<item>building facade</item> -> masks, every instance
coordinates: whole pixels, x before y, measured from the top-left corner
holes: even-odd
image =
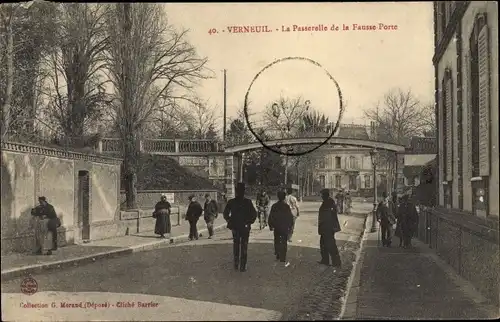
[[[457,1],[435,2],[435,36],[436,50],[434,60],[436,80],[436,98],[439,141],[439,204],[447,208],[466,210],[482,217],[499,215],[498,190],[499,192],[498,147],[498,47],[495,45],[498,38],[498,8],[495,2],[483,1],[473,2]]]
[[[464,277],[468,279],[486,296],[499,303],[499,249],[498,226],[499,216],[498,103],[498,8],[496,2],[482,1],[444,1],[434,3],[434,35],[435,53],[433,59],[435,70],[435,96],[438,137],[437,177],[438,205],[422,214],[419,236]]]
[[[322,157],[319,158],[317,165],[314,171],[314,177],[319,183],[321,188],[336,189],[345,189],[354,192],[368,192],[374,188],[373,168],[371,156],[370,155],[371,149],[355,147],[333,146],[322,147]],[[368,140],[373,139],[373,128],[360,125],[356,125],[342,124],[336,136]],[[388,184],[387,171],[381,167],[377,172],[377,184],[387,190]]]

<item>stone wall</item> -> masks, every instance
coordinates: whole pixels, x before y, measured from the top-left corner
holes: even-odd
[[[60,246],[81,241],[83,215],[80,210],[81,200],[78,177],[80,171],[87,171],[89,175],[88,212],[88,220],[90,228],[90,239],[96,239],[103,238],[98,229],[92,228],[109,225],[119,217],[119,187],[120,167],[121,160],[117,159],[29,145],[6,142],[2,142],[1,179],[1,228],[2,254],[12,252],[23,252],[31,250],[33,243],[33,235],[31,209],[38,203],[37,198],[43,194],[55,208],[56,212],[62,223],[58,231]]]
[[[472,282],[476,288],[495,304],[499,304],[500,266],[499,233],[498,220],[491,220],[477,217],[467,213],[441,208],[432,209],[427,207],[421,211],[419,223],[418,237],[431,248],[463,277]]]

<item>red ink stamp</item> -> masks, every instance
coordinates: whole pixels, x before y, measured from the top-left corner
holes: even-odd
[[[21,288],[21,292],[26,295],[31,295],[35,294],[38,290],[38,285],[37,281],[33,278],[32,277],[28,277],[22,280],[20,288]]]

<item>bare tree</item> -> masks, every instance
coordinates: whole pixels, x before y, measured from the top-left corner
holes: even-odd
[[[410,141],[412,136],[422,135],[428,126],[428,112],[418,99],[414,96],[410,90],[395,89],[390,91],[385,94],[382,107],[378,103],[374,108],[364,111],[365,116],[370,120],[375,122],[376,130],[376,139],[382,141],[403,145],[407,145]],[[394,186],[394,182],[396,166],[396,155],[393,153],[381,152],[378,157],[381,168],[385,168],[390,178],[391,186]]]
[[[194,48],[185,39],[186,31],[178,32],[166,23],[161,6],[157,4],[143,3],[132,4],[128,3],[110,4],[107,20],[107,27],[110,41],[108,61],[109,78],[114,86],[115,96],[113,117],[123,144],[124,169],[127,206],[132,209],[136,207],[136,191],[138,156],[138,141],[142,129],[151,116],[171,100],[179,97],[178,90],[191,90],[194,82],[199,79],[208,77],[204,74],[207,59],[198,57]],[[158,104],[163,97],[163,104]]]
[[[209,133],[213,130],[218,119],[216,112],[218,107],[211,107],[208,101],[201,101],[200,99],[196,99],[196,104],[191,104],[187,111],[187,115],[185,115],[185,121],[188,128],[188,132],[192,133],[195,138],[202,139],[206,139]]]
[[[74,143],[83,137],[89,127],[94,124],[102,117],[104,108],[110,103],[104,87],[107,81],[103,80],[104,55],[108,39],[106,35],[105,23],[106,6],[102,4],[71,3],[61,6],[60,25],[58,36],[57,47],[49,58],[47,62],[52,68],[50,91],[47,95],[49,99],[48,115],[55,120],[64,138]]]
[[[435,107],[434,103],[430,103],[423,105],[422,110],[423,108],[423,118],[422,120],[425,128],[423,132],[424,136],[431,137],[436,137],[437,131],[437,129],[435,117]]]
[[[30,123],[33,130],[33,122],[36,96],[36,88],[39,84],[39,70],[40,58],[52,38],[54,21],[53,20],[55,4],[40,2],[26,2],[18,4],[0,4],[0,104],[2,108],[2,125],[1,134],[3,139],[13,130],[17,128],[21,129]]]
[[[275,136],[278,138],[285,138],[293,135],[300,130],[300,125],[303,120],[303,117],[309,109],[309,101],[304,101],[301,96],[294,99],[291,99],[281,96],[278,100],[266,106],[264,114],[266,131],[269,131],[271,135]]]

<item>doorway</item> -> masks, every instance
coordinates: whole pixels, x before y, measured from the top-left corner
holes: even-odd
[[[81,240],[85,241],[90,239],[90,235],[89,204],[90,200],[89,195],[89,171],[79,171],[78,174],[78,224],[81,230]]]

